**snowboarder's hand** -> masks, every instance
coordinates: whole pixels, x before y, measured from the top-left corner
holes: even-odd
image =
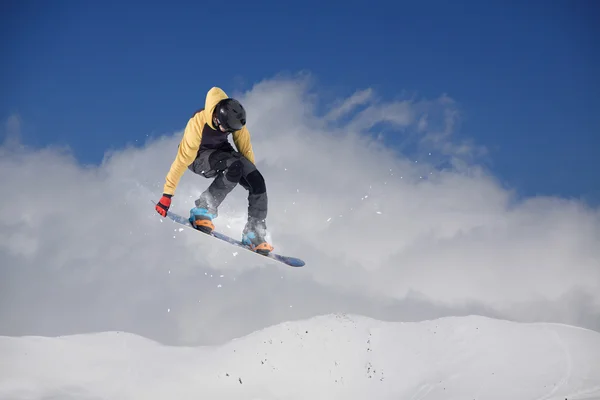
[[[156,211],[164,217],[168,216],[167,215],[167,212],[171,204],[171,199],[172,195],[167,194],[163,194],[162,198],[160,200],[155,207]]]

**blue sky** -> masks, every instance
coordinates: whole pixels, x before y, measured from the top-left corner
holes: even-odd
[[[0,116],[4,122],[15,113],[22,119],[22,141],[28,145],[69,144],[83,163],[98,163],[105,151],[145,137],[181,129],[192,111],[202,105],[205,91],[214,84],[230,91],[249,89],[254,83],[281,73],[311,72],[333,99],[371,86],[390,99],[405,91],[424,98],[435,98],[444,92],[457,101],[463,114],[458,134],[489,148],[488,165],[501,180],[524,195],[542,194],[580,197],[599,204],[600,138],[599,28],[593,25],[600,14],[600,5],[592,1],[532,2],[443,2],[399,3],[347,2],[342,5],[304,2],[285,6],[274,2],[229,2],[206,6],[199,2],[158,3],[56,2],[6,1],[2,3],[0,28],[3,59],[1,79]]]

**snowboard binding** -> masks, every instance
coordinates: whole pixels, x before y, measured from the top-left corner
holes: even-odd
[[[190,210],[190,216],[189,221],[194,228],[202,232],[207,234],[211,234],[215,227],[211,220],[215,217],[213,214],[209,213],[207,209],[195,207]]]
[[[253,232],[245,232],[242,236],[242,244],[248,247],[250,250],[262,255],[268,255],[275,248],[265,241],[262,237],[258,236]]]

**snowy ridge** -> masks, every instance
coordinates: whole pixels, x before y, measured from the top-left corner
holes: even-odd
[[[109,332],[53,338],[41,337],[0,337],[0,399],[206,399],[540,399],[600,399],[600,334],[589,330],[556,324],[525,324],[480,317],[453,317],[416,323],[385,322],[354,315],[326,315],[300,321],[282,323],[234,340],[220,346],[192,347],[169,347],[129,333]]]

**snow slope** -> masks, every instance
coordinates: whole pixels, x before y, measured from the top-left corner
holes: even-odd
[[[384,322],[353,315],[326,315],[306,320],[282,323],[218,346],[210,347],[168,347],[141,337],[121,332],[111,332],[52,338],[46,337],[0,337],[0,399],[145,399],[379,399],[512,399],[600,399],[600,333],[559,324],[525,324],[479,317],[455,317],[415,323]]]

